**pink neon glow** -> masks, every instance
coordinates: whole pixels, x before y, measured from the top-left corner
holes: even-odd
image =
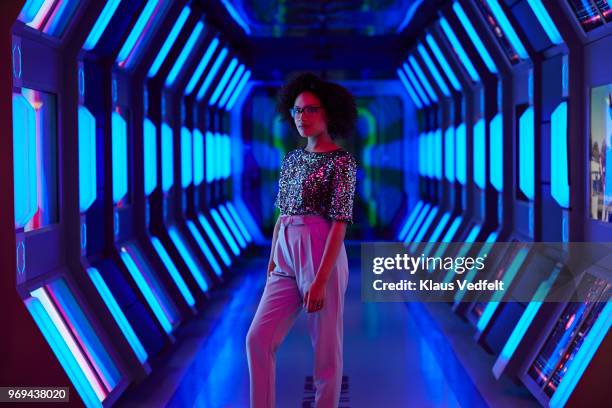
[[[123,68],[130,63],[133,56],[136,50],[138,50],[141,44],[148,35],[148,30],[152,27],[153,23],[156,19],[157,14],[159,13],[165,0],[158,0],[157,4],[155,8],[143,29],[141,33],[130,52],[124,61],[121,61],[118,65]]]
[[[53,301],[54,306],[59,312],[63,318],[63,320],[78,343],[80,350],[86,354],[88,362],[95,370],[98,375],[93,378],[89,378],[89,382],[93,384],[93,380],[101,387],[100,380],[104,383],[104,395],[106,396],[112,388],[108,380],[104,376],[102,371],[99,366],[96,365],[95,360],[89,349],[85,345],[85,343],[79,334],[79,332],[69,318],[69,316],[62,306],[61,302],[57,298],[51,287],[45,284],[45,288]]]
[[[36,29],[40,30],[41,27],[45,20],[47,15],[52,8],[54,4],[57,0],[45,0],[45,1],[37,13],[33,20],[29,23],[27,25]],[[58,0],[61,1],[63,0]]]

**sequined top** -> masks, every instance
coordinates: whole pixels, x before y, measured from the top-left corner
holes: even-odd
[[[274,205],[279,208],[282,215],[320,215],[332,220],[343,221],[353,223],[353,208],[356,178],[356,160],[352,154],[342,149],[325,152],[308,152],[303,147],[287,153],[281,164],[279,183],[279,191]]]

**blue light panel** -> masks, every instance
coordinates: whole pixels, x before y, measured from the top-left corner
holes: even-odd
[[[198,214],[198,220],[203,228],[206,234],[211,240],[215,248],[221,257],[223,261],[226,266],[231,266],[231,259],[229,255],[223,246],[218,236],[206,218],[202,214]]]
[[[97,269],[90,266],[87,270],[89,276],[101,297],[129,344],[140,363],[144,363],[147,359],[148,355],[141,342],[116,300]]]
[[[403,241],[408,231],[408,230],[413,223],[424,204],[423,201],[419,200],[415,206],[414,206],[402,228],[397,236],[398,240]]]
[[[208,65],[212,56],[214,52],[217,48],[219,44],[219,40],[216,36],[211,42],[208,47],[205,53],[189,81],[185,90],[185,95],[191,95],[201,76]]]
[[[215,159],[214,144],[214,138],[213,134],[209,131],[207,131],[205,141],[205,155],[206,159],[205,163],[206,167],[206,182],[209,183],[214,180],[214,163]]]
[[[519,120],[519,187],[529,200],[534,200],[535,159],[534,146],[535,142],[534,137],[534,130],[535,126],[534,119],[534,111],[531,105],[521,116]]]
[[[240,230],[229,213],[223,205],[222,203],[217,207],[226,223],[234,234],[239,244],[243,249],[246,248],[247,244],[246,238],[242,236],[242,234]]]
[[[162,166],[162,191],[167,192],[172,187],[174,179],[173,178],[173,133],[171,127],[167,123],[163,123],[161,132]]]
[[[447,224],[450,219],[450,213],[447,212],[442,215],[442,217],[436,225],[432,234],[428,239],[428,243],[424,248],[422,252],[424,254],[429,255],[430,252],[433,246],[438,240],[443,231]],[[410,246],[410,251],[414,253],[418,249],[419,242],[415,242]]]
[[[228,52],[229,52],[227,48],[223,48],[220,52],[210,70],[207,75],[196,96],[197,101],[201,101],[208,89],[211,83],[215,77],[221,65],[227,56]]]
[[[223,109],[229,98],[229,97],[240,79],[243,74],[245,70],[244,64],[241,64],[236,71],[221,98],[219,102],[219,108]]]
[[[455,181],[455,136],[454,128],[451,126],[445,130],[444,136],[445,154],[444,156],[445,160],[445,176],[450,183]]]
[[[451,45],[471,79],[475,82],[479,82],[480,78],[476,70],[461,44],[448,23],[446,19],[443,16],[440,20],[440,26],[444,32]]]
[[[156,7],[161,0],[156,1],[152,0],[147,2],[124,44],[120,50],[116,60],[117,63],[122,67],[129,65],[127,60],[136,52],[135,47],[137,42],[143,33],[144,30]]]
[[[527,0],[528,3],[544,30],[551,42],[556,45],[563,43],[563,40],[555,25],[547,11],[545,7],[540,0]]]
[[[423,102],[427,106],[431,104],[430,100],[425,93],[425,92],[416,78],[411,69],[407,63],[403,63],[402,66],[404,70],[408,77],[409,81],[417,92],[419,96]]]
[[[187,226],[198,245],[204,254],[206,259],[213,269],[217,276],[222,276],[222,271],[221,267],[215,258],[209,247],[206,243],[196,226],[191,220],[187,220]]]
[[[227,227],[220,216],[218,211],[213,207],[210,211],[211,216],[212,216],[215,223],[221,232],[224,238],[229,245],[235,255],[239,255],[240,251],[238,245]]]
[[[15,227],[19,228],[27,224],[37,211],[38,205],[37,183],[36,126],[36,115],[33,108],[22,94],[18,94],[14,93],[12,98],[13,110],[13,148],[14,180],[14,197]]]
[[[238,63],[237,58],[233,58],[221,78],[218,84],[209,101],[209,106],[214,106],[217,102],[222,92],[234,71]]]
[[[190,13],[190,8],[185,6],[177,19],[174,24],[168,36],[164,42],[160,50],[155,59],[148,72],[148,77],[151,78],[156,75],[171,49],[184,25]]]
[[[428,95],[432,101],[437,103],[438,99],[429,81],[426,77],[415,58],[411,55],[408,59],[411,65],[424,87]]]
[[[417,108],[418,109],[422,109],[423,105],[416,94],[414,90],[408,81],[408,80],[406,76],[403,71],[399,68],[398,68],[396,72],[401,81],[414,104]]]
[[[438,129],[433,133],[434,149],[435,176],[438,180],[442,180],[443,166],[443,151],[442,130]]]
[[[165,82],[165,86],[169,87],[173,86],[174,83],[177,78],[179,73],[185,68],[185,63],[187,59],[192,53],[192,51],[198,40],[204,28],[204,24],[200,20],[195,27],[174,64],[167,77]]]
[[[456,141],[456,177],[459,182],[463,185],[465,185],[467,180],[467,161],[466,156],[467,152],[466,135],[466,127],[465,123],[461,123],[456,129],[455,133]]]
[[[455,258],[460,258],[465,256],[471,247],[477,236],[481,228],[477,223],[471,230],[467,237],[465,241],[461,246]],[[444,284],[450,282],[455,275],[454,268],[448,270],[448,271],[443,280]],[[444,241],[449,243],[452,239],[452,236],[449,241]],[[457,217],[460,219],[461,221],[461,217]]]
[[[419,231],[415,238],[415,242],[421,242],[423,238],[429,229],[430,226],[433,221],[439,210],[439,208],[437,207],[433,207],[423,224],[419,230]]]
[[[34,20],[34,19],[43,5],[46,0],[26,0],[26,1],[22,9],[18,18],[21,21],[25,23],[29,23]]]
[[[462,221],[462,217],[461,216],[457,216],[449,228],[449,229],[445,235],[442,240],[443,243],[447,243],[451,242],[455,235]]]
[[[195,186],[199,186],[202,182],[204,178],[204,137],[202,133],[196,128],[193,132],[193,172],[194,182]]]
[[[410,229],[404,241],[405,243],[412,242],[412,240],[418,229],[418,228],[425,217],[429,211],[431,207],[432,206],[428,203],[427,203],[420,212],[418,217],[414,223],[415,224],[412,224]]]
[[[116,205],[128,192],[127,161],[127,125],[121,114],[117,111],[113,111],[112,116],[112,157],[113,191],[113,200]]]
[[[523,59],[528,59],[529,57],[527,52],[514,29],[503,11],[497,0],[487,0],[488,5],[489,5],[492,12],[495,16],[501,28],[516,51],[519,56]]]
[[[243,89],[248,82],[250,78],[251,74],[251,70],[248,70],[240,81],[228,103],[226,107],[226,110],[230,112],[233,107],[233,106],[242,92]]]
[[[190,272],[194,278],[200,289],[204,294],[209,290],[208,285],[204,277],[200,268],[190,252],[176,229],[177,228],[173,226],[168,229],[169,236],[181,255],[181,257],[187,265]]]
[[[455,90],[460,91],[462,90],[460,83],[451,67],[435,40],[431,34],[427,34],[426,39],[427,42],[439,63],[442,68],[442,70],[448,78],[451,85]]]
[[[79,170],[79,205],[81,213],[87,211],[96,199],[97,189],[96,166],[96,125],[94,117],[85,106],[79,104],[78,111],[78,126]]]
[[[570,201],[569,196],[568,156],[567,131],[567,102],[565,101],[557,106],[553,112],[551,118],[551,193],[553,197],[562,208],[569,208]]]
[[[165,248],[163,246],[157,237],[150,237],[150,241],[157,253],[160,257],[166,269],[182,295],[186,302],[190,306],[195,306],[195,300],[192,294],[183,278],[180,274]]]
[[[143,142],[144,164],[144,191],[146,196],[149,196],[157,186],[157,156],[156,133],[156,128],[152,121],[148,118],[145,117],[143,125]]]
[[[438,86],[442,92],[446,96],[450,96],[450,91],[443,79],[439,71],[431,58],[422,44],[419,44],[417,47],[418,51],[430,72],[434,78]]]
[[[425,174],[425,164],[427,159],[426,155],[425,142],[424,135],[420,134],[417,139],[418,145],[418,171],[419,175],[424,176]]]
[[[490,122],[490,181],[494,188],[500,193],[503,189],[503,166],[504,162],[503,139],[503,134],[502,113],[498,112]]]
[[[186,188],[192,183],[193,179],[193,172],[192,161],[193,157],[192,146],[192,137],[191,133],[187,127],[183,126],[181,129],[181,175],[182,187]]]
[[[85,42],[82,49],[89,50],[95,48],[101,36],[105,30],[109,22],[115,13],[118,6],[121,0],[108,0],[102,11],[98,17]]]
[[[230,15],[239,26],[244,30],[247,35],[251,35],[251,29],[242,17],[234,7],[229,0],[221,0],[221,1],[227,10]]]
[[[485,155],[485,123],[482,117],[474,126],[473,133],[474,145],[473,149],[474,153],[473,168],[474,173],[473,175],[475,184],[481,189],[485,188]]]
[[[466,31],[472,42],[476,48],[480,56],[490,72],[496,74],[497,72],[497,68],[492,59],[485,46],[482,42],[474,27],[461,6],[458,2],[454,2],[453,8],[462,25]]]
[[[230,177],[231,173],[231,142],[230,137],[226,134],[221,137],[221,141],[223,148],[223,152],[224,152],[223,156],[225,160],[223,164],[224,171],[223,175],[226,179]]]
[[[246,227],[231,201],[228,201],[220,206],[225,206],[229,212],[232,216],[235,222],[238,226],[242,234],[248,242],[252,242],[253,238]]]

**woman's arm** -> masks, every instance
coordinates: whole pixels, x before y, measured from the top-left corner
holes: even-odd
[[[275,268],[274,257],[274,252],[278,236],[278,233],[280,225],[280,216],[279,216],[276,221],[273,233],[272,241],[271,250],[268,266],[267,271],[267,276],[269,276],[271,271]]]

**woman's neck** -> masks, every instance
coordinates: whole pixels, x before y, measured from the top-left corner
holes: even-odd
[[[333,141],[329,135],[330,134],[320,134],[322,135],[313,136],[309,137],[306,147],[307,151],[315,152],[332,150],[338,147]]]

